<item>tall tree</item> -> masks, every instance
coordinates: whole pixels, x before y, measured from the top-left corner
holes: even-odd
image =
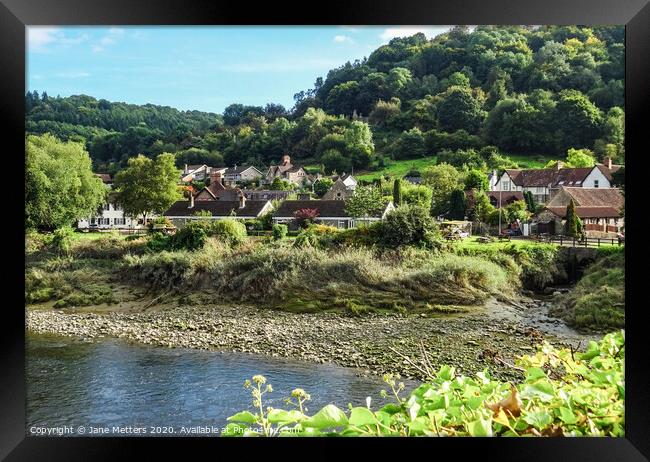
[[[579,225],[579,218],[576,212],[576,208],[575,203],[573,199],[571,199],[567,207],[566,215],[565,230],[566,235],[574,237],[578,237]]]
[[[25,224],[27,228],[35,228],[43,230],[50,230],[73,224],[75,220],[87,217],[96,212],[105,200],[107,191],[103,183],[92,171],[90,158],[82,143],[70,142],[62,142],[53,136],[48,134],[40,136],[31,135],[26,138],[25,189]]]
[[[465,192],[461,189],[457,189],[452,191],[450,201],[449,218],[453,220],[464,220],[466,211],[466,199]]]
[[[357,218],[374,216],[380,213],[384,210],[385,205],[382,199],[381,193],[377,188],[370,186],[358,186],[351,197],[346,201],[345,210],[350,216]]]
[[[395,206],[397,206],[401,205],[402,201],[401,192],[401,179],[397,178],[394,180],[393,189],[393,202]]]
[[[123,206],[125,214],[135,218],[141,214],[146,225],[147,215],[153,212],[161,214],[166,210],[176,201],[182,198],[178,182],[181,171],[175,165],[175,158],[173,154],[164,153],[157,156],[155,160],[150,159],[142,155],[129,159],[127,167],[118,173],[115,177],[116,201]]]

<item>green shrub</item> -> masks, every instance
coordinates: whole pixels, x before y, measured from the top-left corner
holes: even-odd
[[[515,365],[524,371],[524,376],[516,383],[493,380],[486,369],[472,377],[456,375],[454,366],[444,365],[434,371],[423,357],[419,362],[426,371],[429,378],[405,397],[401,395],[405,388],[398,375],[386,374],[384,378],[388,390],[383,390],[381,396],[386,399],[389,395],[395,399],[374,412],[369,397],[367,407],[351,407],[347,413],[330,403],[310,417],[304,404],[312,398],[304,389],[294,389],[285,402],[295,408],[288,410],[270,407],[263,400],[273,389],[264,376],[257,375],[245,382],[245,388],[252,390],[256,412],[243,411],[229,417],[224,436],[394,436],[606,436],[625,437],[625,341],[623,331],[607,334],[599,343],[591,341],[585,353],[576,353],[568,348],[556,349],[546,342],[538,346],[536,354],[517,358]],[[251,428],[261,428],[261,433],[252,433]]]
[[[379,227],[380,234],[379,238],[382,245],[390,247],[395,247],[405,245],[409,245],[432,248],[439,248],[440,244],[440,235],[438,227],[426,208],[420,206],[408,205],[403,205],[398,208],[388,213],[384,221],[382,221]]]
[[[202,249],[208,236],[209,223],[201,221],[195,221],[188,224],[173,235],[169,241],[169,248],[175,250],[188,250],[192,251]]]
[[[246,240],[247,234],[245,225],[239,221],[229,219],[215,220],[209,228],[208,234],[215,237],[232,246],[241,244]]]
[[[61,254],[69,254],[72,247],[72,237],[74,234],[74,229],[69,226],[64,226],[54,231],[51,243],[53,250]]]
[[[288,229],[287,225],[281,224],[275,224],[272,229],[273,233],[273,239],[276,240],[280,240],[285,238],[287,234],[288,230]]]

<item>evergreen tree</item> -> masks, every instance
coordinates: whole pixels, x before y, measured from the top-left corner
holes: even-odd
[[[573,237],[579,237],[580,229],[579,217],[577,215],[575,208],[575,203],[572,198],[567,207],[566,219],[565,228],[565,235]]]
[[[401,179],[398,178],[394,180],[393,191],[393,201],[395,206],[397,206],[401,205],[402,201],[401,186]]]
[[[457,189],[451,192],[449,218],[453,220],[465,220],[466,204],[465,192],[461,189]]]

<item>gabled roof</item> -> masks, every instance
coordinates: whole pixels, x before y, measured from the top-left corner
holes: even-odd
[[[569,198],[573,198],[576,206],[589,207],[614,207],[620,209],[624,204],[624,198],[620,190],[616,188],[592,188],[570,187],[562,187],[559,192],[548,204],[548,206],[564,206],[568,205],[568,200],[562,197],[561,192],[568,194]]]
[[[620,209],[613,207],[586,207],[576,206],[575,209],[577,215],[581,218],[613,218],[620,217]],[[561,218],[566,218],[567,206],[562,206],[548,207],[547,205],[546,209]]]
[[[273,214],[274,217],[293,217],[296,211],[303,209],[316,209],[319,213],[319,218],[337,217],[352,218],[345,210],[346,200],[284,200]],[[378,218],[382,216],[389,204],[380,213],[372,217]]]
[[[110,174],[106,173],[95,173],[95,176],[99,177],[102,181],[103,183],[108,184],[112,183],[114,181],[113,180]]]
[[[533,187],[565,185],[572,186],[579,186],[595,167],[588,167],[584,168],[571,168],[551,169],[505,169],[515,185],[523,187]]]
[[[254,166],[234,166],[236,167],[231,167],[226,169],[225,174],[238,174],[242,173],[251,168],[256,170],[259,172]]]
[[[189,208],[189,201],[177,201],[163,214],[164,216],[179,217],[189,217],[193,216],[195,212],[206,210],[211,212],[212,216],[218,216],[223,217],[230,216],[233,209],[236,213],[236,216],[245,217],[251,216],[256,217],[261,213],[265,206],[270,201],[262,200],[246,200],[244,208],[239,208],[239,201],[195,201],[192,209]]]
[[[612,174],[619,170],[622,166],[620,165],[612,165],[609,169],[606,165],[602,164],[596,164],[596,166],[610,182],[612,179]]]

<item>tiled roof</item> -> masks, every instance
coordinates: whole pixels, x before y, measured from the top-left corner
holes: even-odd
[[[319,213],[319,217],[346,217],[350,216],[345,211],[345,201],[341,200],[285,200],[274,213],[273,216],[280,217],[293,217],[296,211],[303,209],[316,209]]]
[[[243,172],[251,168],[255,168],[252,166],[235,166],[237,167],[232,167],[227,169],[224,174],[238,174]]]
[[[103,182],[104,183],[112,183],[113,181],[111,175],[107,173],[96,173],[95,176],[99,177]]]
[[[612,165],[612,168],[608,168],[606,165],[600,164],[596,164],[597,167],[610,182],[612,179],[612,174],[619,170],[621,167],[621,165]]]
[[[177,201],[162,215],[169,216],[189,217],[198,211],[206,210],[211,212],[213,216],[230,216],[232,210],[235,210],[237,216],[252,216],[257,217],[261,212],[268,201],[264,201],[246,200],[245,207],[239,209],[239,201],[195,201],[193,209],[188,209],[189,201]]]
[[[589,207],[612,207],[620,209],[624,204],[624,197],[618,188],[591,188],[569,187],[562,187],[560,192],[564,191],[567,194],[574,200],[576,206]],[[558,193],[548,204],[550,206],[564,206],[568,205],[568,200],[562,195]]]
[[[574,168],[550,169],[527,169],[521,170],[505,169],[515,185],[524,187],[565,185],[570,186],[579,186],[594,168],[592,167]]]
[[[614,218],[620,216],[620,209],[613,207],[588,207],[576,206],[576,214],[581,218]],[[559,217],[566,218],[567,206],[554,206],[550,207],[548,206],[545,208]]]

